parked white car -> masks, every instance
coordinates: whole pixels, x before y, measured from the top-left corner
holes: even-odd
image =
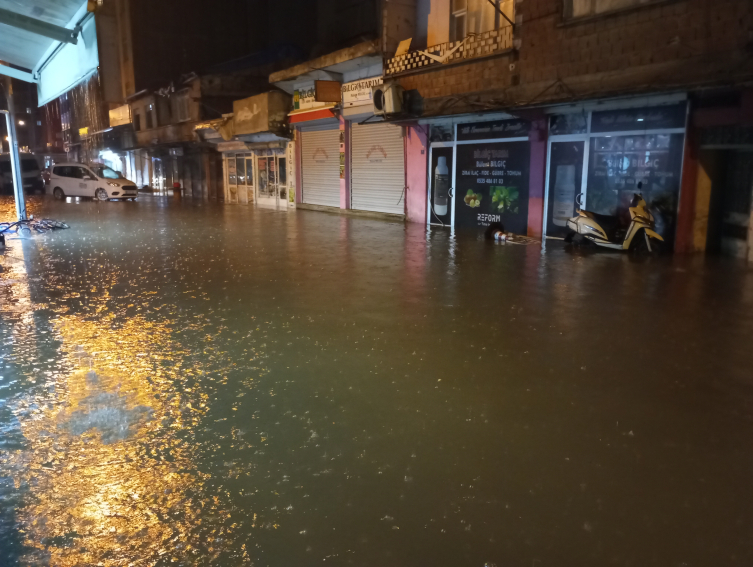
[[[137,188],[135,184],[107,166],[96,164],[89,166],[78,163],[59,163],[52,167],[49,183],[52,188],[54,197],[61,200],[69,196],[94,198],[103,201],[111,199],[128,199],[135,200],[137,196]]]

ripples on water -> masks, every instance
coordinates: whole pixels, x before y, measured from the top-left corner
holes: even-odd
[[[30,211],[70,222],[72,229],[11,243],[0,262],[0,555],[8,565],[404,565],[689,565],[744,564],[753,554],[744,539],[752,517],[745,498],[752,469],[749,375],[752,290],[749,270],[727,267],[726,303],[716,305],[712,315],[687,310],[718,295],[705,272],[664,262],[652,267],[615,255],[571,256],[557,249],[542,256],[538,247],[497,247],[471,239],[454,241],[439,231],[428,240],[420,228],[305,212],[290,214],[146,198],[137,203],[54,203],[30,199]],[[710,359],[687,347],[700,339],[718,355]],[[725,379],[725,387],[710,387],[712,371]],[[0,218],[13,214],[7,200],[0,202]],[[707,333],[724,321],[724,338]],[[732,325],[729,312],[743,312]]]

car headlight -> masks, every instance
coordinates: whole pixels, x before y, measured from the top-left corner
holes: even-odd
[[[119,184],[110,182],[108,182],[108,185],[112,187],[119,187]]]

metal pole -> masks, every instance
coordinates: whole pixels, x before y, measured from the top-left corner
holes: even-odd
[[[0,110],[1,113],[5,114],[6,120],[11,161],[11,170],[13,182],[17,216],[18,220],[27,220],[27,215],[23,190],[22,172],[21,168],[15,124],[15,117],[13,99],[13,91],[10,77],[5,79],[5,91],[8,110]]]

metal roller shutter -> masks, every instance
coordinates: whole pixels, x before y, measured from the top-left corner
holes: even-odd
[[[302,141],[302,203],[336,207],[340,208],[340,181],[339,164],[340,148],[339,143],[341,130],[337,128],[319,131],[301,131]]]
[[[359,125],[355,123],[352,127],[351,176],[352,209],[399,214],[404,214],[404,192],[405,184],[404,161],[404,142],[401,127],[390,124]]]

